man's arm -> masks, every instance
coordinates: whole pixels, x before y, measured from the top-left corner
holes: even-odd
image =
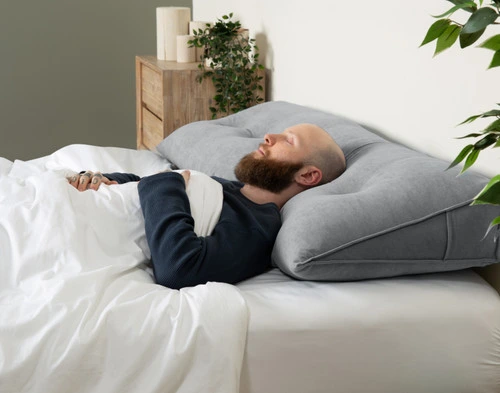
[[[205,245],[203,239],[198,237],[194,231],[194,220],[191,214],[189,201],[186,191],[186,179],[178,173],[172,172],[166,172],[143,178],[138,187],[140,202],[145,221],[146,236],[150,247],[156,282],[162,285],[175,289],[200,283],[204,280],[200,275],[202,270],[203,252]]]
[[[239,220],[235,217],[222,216],[211,235],[199,238],[194,231],[194,220],[191,215],[189,202],[183,177],[177,173],[161,173],[152,176],[144,177],[139,184],[138,188],[141,205],[145,221],[146,235],[151,252],[155,278],[158,284],[175,289],[202,284],[211,281],[235,283],[263,272],[270,266],[270,255],[275,237],[267,237],[249,220]],[[231,212],[236,216],[242,218],[235,212]]]

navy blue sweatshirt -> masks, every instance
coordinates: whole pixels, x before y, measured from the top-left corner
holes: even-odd
[[[103,175],[122,184],[128,181],[140,181],[138,188],[141,206],[145,221],[146,235],[151,252],[153,268],[156,282],[167,287],[177,289],[213,281],[235,283],[262,273],[271,267],[271,253],[281,222],[279,209],[274,203],[256,204],[245,197],[240,191],[244,183],[213,177],[223,186],[223,204],[220,218],[210,236],[198,237],[194,231],[194,221],[191,215],[183,177],[175,172],[166,172],[142,178],[131,174],[116,173]]]

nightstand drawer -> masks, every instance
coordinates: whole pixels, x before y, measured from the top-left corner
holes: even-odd
[[[163,108],[163,104],[162,79],[161,74],[153,70],[149,67],[143,64],[142,65],[142,77],[141,81],[142,97],[142,101],[145,106],[160,119],[164,118]]]
[[[214,97],[217,91],[211,79],[206,79],[200,84],[196,77],[200,74],[199,63],[179,63],[175,61],[164,61],[152,56],[136,56],[136,96],[137,148],[142,149],[153,149],[165,138],[179,128],[192,122],[212,119],[210,108],[214,103]],[[263,77],[260,83],[263,89],[265,88],[265,70],[259,70],[259,75]],[[265,97],[265,89],[259,94]]]
[[[142,125],[143,129],[142,138],[142,142],[147,148],[151,150],[155,148],[164,138],[163,133],[163,122],[146,108],[143,108],[142,115]]]

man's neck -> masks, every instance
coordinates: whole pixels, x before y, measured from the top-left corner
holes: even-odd
[[[244,184],[240,191],[246,198],[257,204],[275,203],[280,210],[286,202],[302,190],[296,189],[296,187],[290,187],[279,193],[275,193],[258,187],[252,186],[248,184]]]

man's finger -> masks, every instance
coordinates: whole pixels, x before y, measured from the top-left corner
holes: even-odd
[[[80,175],[80,177],[78,183],[78,190],[81,191],[85,191],[87,188],[91,180],[93,173],[89,171],[87,171]]]
[[[103,178],[102,183],[108,185],[114,185],[119,184],[118,182],[113,180],[109,180],[108,178],[104,177]]]
[[[76,173],[72,175],[67,177],[68,181],[70,185],[76,188],[78,188],[79,181],[80,175]]]
[[[103,181],[104,177],[101,173],[97,172],[95,173],[94,173],[92,177],[89,185],[89,189],[96,190],[98,190],[100,186],[102,181]]]

